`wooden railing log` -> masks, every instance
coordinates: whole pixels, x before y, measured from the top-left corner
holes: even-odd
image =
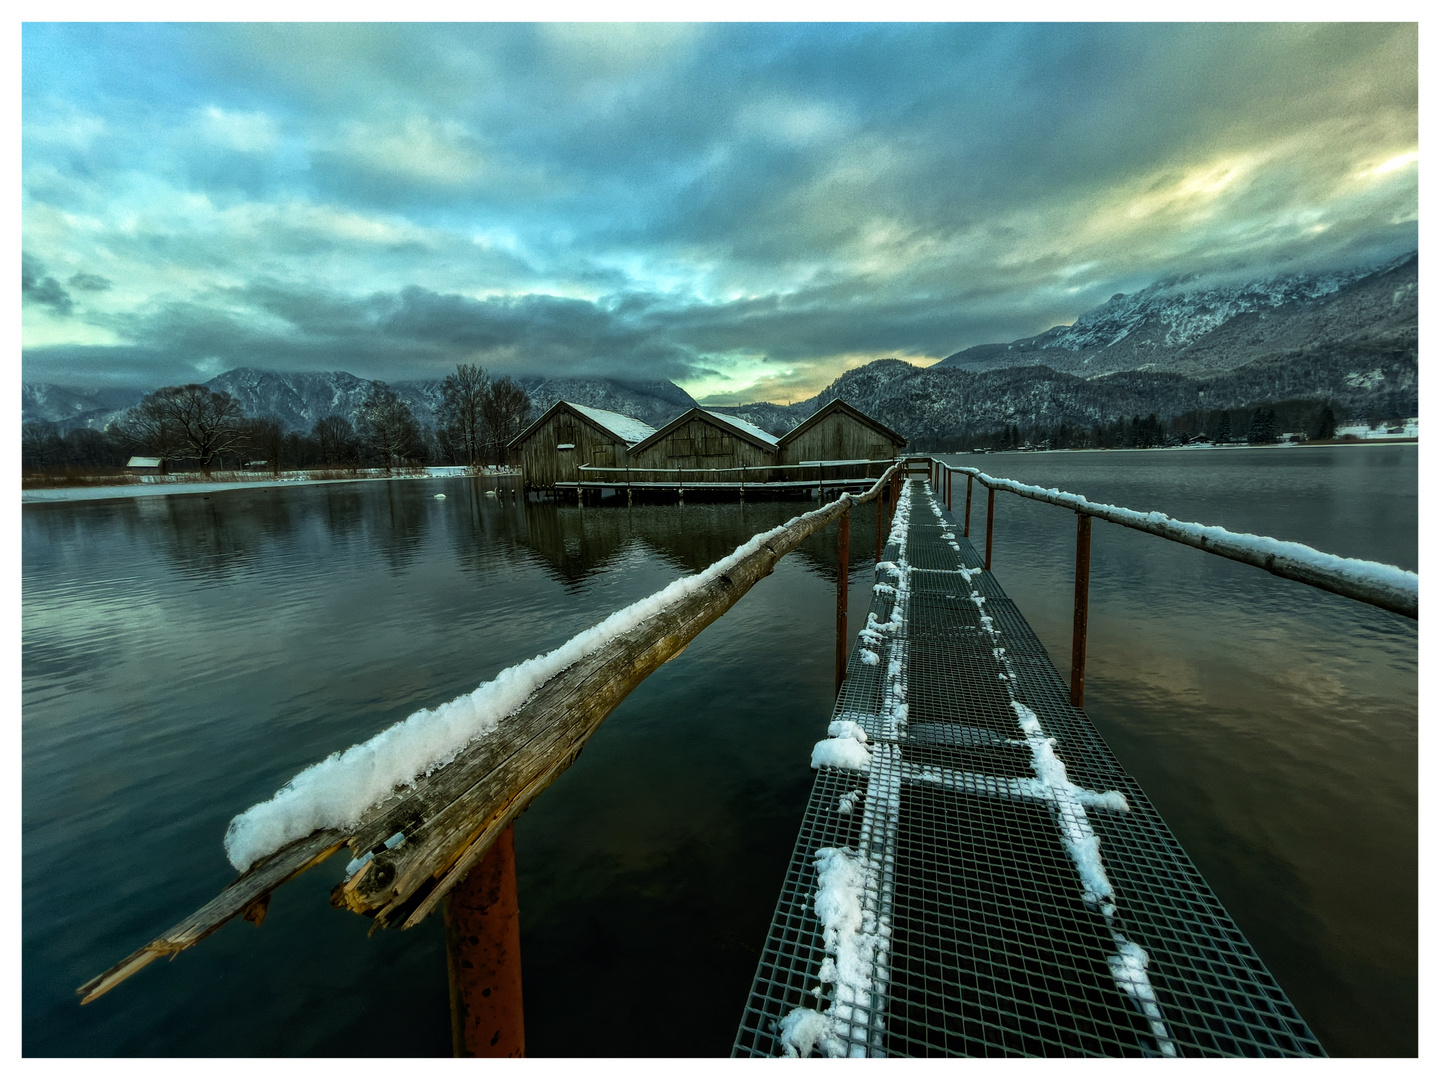
[[[151,942],[78,989],[84,1004],[95,1000],[160,956],[171,956],[198,943],[238,914],[262,911],[274,889],[323,861],[344,846],[346,836],[338,830],[320,830],[290,844],[258,863],[196,912]],[[250,919],[258,925],[263,919],[263,913]]]
[[[352,830],[320,830],[260,861],[195,914],[79,989],[85,1003],[94,1000],[161,955],[172,955],[198,942],[236,915],[248,910],[261,919],[265,898],[277,887],[347,845],[356,857],[371,856],[331,892],[331,904],[375,916],[375,930],[403,918],[406,929],[423,920],[488,850],[507,825],[574,760],[597,727],[644,678],[681,653],[695,637],[772,571],[778,560],[854,506],[875,500],[898,469],[892,466],[862,496],[845,495],[793,521],[760,548],[691,593],[606,642],[545,683],[492,732],[468,746],[453,762],[372,807]],[[384,846],[398,831],[405,839],[391,848]]]

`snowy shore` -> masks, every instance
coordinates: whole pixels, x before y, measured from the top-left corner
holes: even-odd
[[[425,480],[441,477],[467,475],[463,467],[433,467],[421,473],[360,475],[340,478],[313,479],[300,475],[238,480],[204,481],[146,479],[138,483],[83,487],[62,487],[21,489],[21,504],[60,502],[89,501],[133,497],[206,493],[231,490],[399,480]],[[480,475],[494,477],[518,475],[518,470],[487,471]]]

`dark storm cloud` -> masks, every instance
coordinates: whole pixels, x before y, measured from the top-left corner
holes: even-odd
[[[148,373],[170,364],[185,377],[206,377],[235,366],[260,366],[291,370],[347,370],[364,377],[439,377],[461,362],[477,362],[493,370],[520,373],[543,370],[558,375],[600,375],[634,379],[687,379],[706,370],[695,351],[674,343],[663,325],[647,319],[633,319],[590,302],[543,296],[479,300],[411,287],[391,294],[375,294],[359,299],[265,282],[195,302],[171,303],[147,314],[116,319],[109,327],[128,339],[150,342],[148,350],[115,349],[126,364],[140,360]],[[47,382],[93,362],[103,349],[27,349],[25,363],[47,371]]]
[[[47,274],[41,264],[27,255],[22,255],[22,299],[51,309],[61,314],[68,314],[73,308],[73,301],[62,285],[53,277]]]
[[[68,279],[68,283],[71,288],[83,291],[99,292],[108,290],[113,287],[113,282],[100,275],[82,272],[77,272]]]

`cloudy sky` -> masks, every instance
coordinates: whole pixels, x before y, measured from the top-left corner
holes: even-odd
[[[1418,246],[1418,39],[1414,25],[160,25],[26,25],[22,35],[22,300],[25,380],[149,387],[206,378],[235,366],[346,371],[391,380],[439,376],[467,361],[497,372],[672,380],[712,403],[802,399],[846,369],[885,355],[927,364],[968,346],[1035,334],[1109,298],[1179,272],[1235,276],[1378,260]]]

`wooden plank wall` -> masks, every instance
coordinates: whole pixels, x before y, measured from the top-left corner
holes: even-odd
[[[843,412],[837,411],[828,416],[784,446],[781,451],[781,463],[794,464],[804,461],[831,460],[870,460],[893,459],[899,449],[889,437]]]
[[[526,485],[534,487],[551,487],[557,482],[573,482],[580,478],[578,467],[583,464],[622,467],[630,463],[628,445],[595,426],[579,415],[566,409],[560,409],[526,439],[521,448],[522,466]],[[573,442],[574,450],[558,450],[558,445]]]
[[[634,466],[654,469],[695,468],[715,469],[776,464],[775,452],[765,450],[702,418],[695,418],[678,427],[665,438],[647,448],[630,462]]]

